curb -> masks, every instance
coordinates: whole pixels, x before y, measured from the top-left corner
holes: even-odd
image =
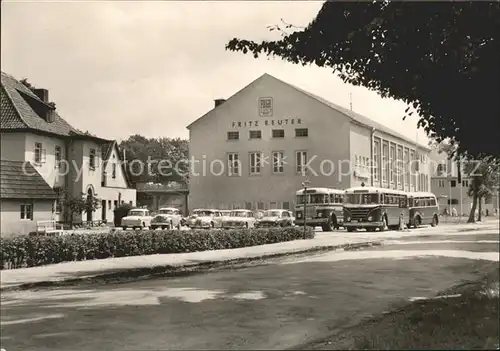
[[[316,253],[328,251],[352,251],[369,247],[382,245],[382,241],[372,241],[350,244],[321,246],[293,251],[233,259],[221,261],[207,261],[192,264],[175,266],[170,265],[128,269],[111,273],[99,274],[78,278],[73,278],[69,279],[41,281],[0,288],[0,293],[23,290],[58,287],[75,285],[83,283],[91,284],[111,282],[126,282],[143,280],[161,277],[182,277],[196,274],[207,273],[213,270],[220,269],[236,269],[251,263],[290,256],[306,255],[312,253]],[[264,261],[259,264],[265,264]]]

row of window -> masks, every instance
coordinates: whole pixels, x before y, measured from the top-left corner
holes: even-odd
[[[446,186],[447,182],[447,181],[443,179],[439,179],[441,180],[438,180],[438,187],[443,188]],[[456,181],[458,180],[451,180],[450,183],[450,187],[457,187],[458,182]],[[469,180],[462,180],[462,187],[469,187]]]
[[[249,171],[250,175],[260,175],[267,161],[262,152],[249,152]],[[239,153],[228,153],[228,176],[241,176],[241,162]],[[271,161],[273,173],[278,174],[284,173],[284,166],[286,163],[286,158],[284,152],[280,151],[273,151]],[[305,171],[305,167],[307,163],[307,151],[296,151],[295,156],[295,170],[297,173],[301,173]]]
[[[44,149],[42,143],[36,142],[34,150],[34,164],[42,164],[46,162],[46,149]],[[97,166],[97,162],[96,149],[93,148],[89,150],[89,169],[95,170]],[[62,159],[62,149],[60,145],[56,145],[54,150],[55,160],[55,166],[56,168],[60,167]],[[112,178],[116,178],[116,165],[114,162],[112,165]]]
[[[436,198],[434,197],[416,197],[412,199],[409,201],[413,202],[413,206],[416,207],[424,207],[437,206]]]
[[[285,138],[285,129],[272,129],[271,134],[272,138]],[[295,137],[308,137],[308,128],[295,128]],[[249,139],[262,139],[262,130],[249,130]],[[240,140],[240,131],[227,131],[227,140]]]
[[[254,203],[250,202],[245,202],[244,206],[241,205],[243,204],[232,204],[228,206],[223,206],[226,207],[230,207],[228,208],[219,208],[223,210],[228,209],[239,209],[256,210],[279,209],[283,209],[290,210],[290,202],[286,201],[287,202],[280,202],[272,201],[270,202],[258,202]]]

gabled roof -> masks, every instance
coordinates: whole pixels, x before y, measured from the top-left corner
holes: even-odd
[[[12,161],[0,160],[0,199],[45,199],[49,200],[58,198],[56,193],[46,182],[33,166],[29,162],[17,161]]]
[[[374,128],[377,130],[403,140],[411,144],[417,144],[419,148],[422,148],[426,150],[432,150],[427,146],[417,142],[403,135],[384,125],[379,123],[368,117],[352,111],[339,105],[333,103],[323,98],[302,89],[289,83],[283,81],[266,73],[261,76],[227,99],[229,100],[247,88],[251,85],[264,78],[269,77],[296,90],[301,93],[306,95],[338,112],[339,112],[347,117],[352,121],[368,128]],[[207,115],[207,114],[223,105],[223,104],[214,108],[190,124],[187,128],[190,129],[193,124]]]
[[[1,72],[1,87],[0,91],[1,97],[1,118],[0,129],[2,132],[15,131],[24,131],[41,132],[63,137],[92,139],[100,141],[105,141],[107,140],[80,131],[73,127],[68,123],[55,111],[54,116],[54,121],[48,122],[33,109],[27,100],[31,99],[39,104],[48,105],[23,84],[8,74]]]
[[[120,151],[116,140],[115,140],[107,142],[101,145],[101,153],[102,161],[104,162],[108,161],[112,153],[113,149],[116,149],[119,161],[122,169],[122,173],[124,176],[127,186],[128,187],[132,187],[132,186],[126,165],[127,165],[123,157],[123,155]]]

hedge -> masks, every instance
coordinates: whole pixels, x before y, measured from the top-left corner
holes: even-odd
[[[276,243],[300,239],[309,239],[314,238],[314,230],[308,227],[305,233],[303,228],[292,227],[288,228],[250,229],[222,230],[194,230],[184,231],[176,230],[154,231],[116,231],[105,234],[72,234],[65,236],[52,237],[38,236],[23,236],[4,238],[0,238],[0,269],[11,269],[44,265],[72,261],[77,261],[142,255],[180,253],[237,248]]]

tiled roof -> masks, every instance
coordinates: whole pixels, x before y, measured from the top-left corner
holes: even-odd
[[[80,135],[80,133],[70,125],[56,113],[53,122],[49,123],[35,112],[22,95],[23,94],[27,95],[36,100],[43,103],[31,90],[11,76],[3,72],[1,73],[2,97],[1,106],[2,110],[1,123],[1,129],[3,130],[24,128],[46,132],[62,136],[71,136]]]
[[[0,160],[0,199],[56,199],[57,195],[54,191],[45,181],[32,165],[27,161],[25,165],[23,161],[12,161]]]

